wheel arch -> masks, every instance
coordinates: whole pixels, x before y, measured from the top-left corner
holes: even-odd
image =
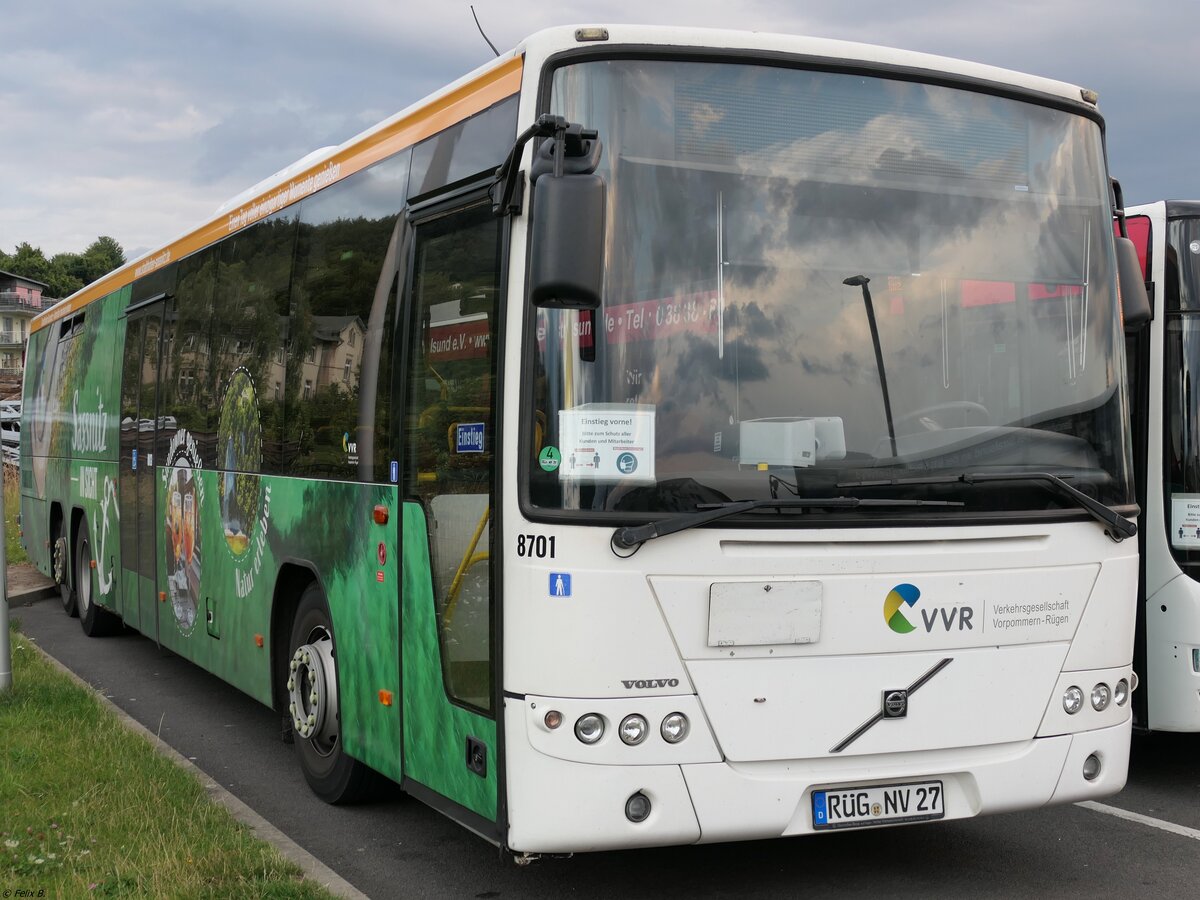
[[[272,599],[270,619],[271,657],[271,695],[274,708],[279,711],[286,711],[288,701],[285,686],[287,678],[288,648],[293,620],[298,609],[301,595],[310,584],[316,584],[327,599],[327,594],[315,565],[306,560],[289,560],[282,565],[276,578]]]

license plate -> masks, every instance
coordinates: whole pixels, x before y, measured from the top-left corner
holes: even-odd
[[[883,786],[857,787],[817,790],[812,793],[813,826],[816,830],[860,827],[881,824],[894,824],[944,818],[944,795],[942,781],[927,781]]]

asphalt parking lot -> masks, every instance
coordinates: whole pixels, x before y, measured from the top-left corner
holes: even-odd
[[[290,747],[280,741],[277,715],[182,659],[160,651],[152,641],[133,634],[92,641],[83,635],[76,620],[65,618],[56,599],[25,601],[16,597],[11,611],[26,635],[310,853],[370,897],[773,897],[810,893],[819,896],[985,897],[1044,895],[1079,897],[1194,896],[1200,883],[1200,735],[1140,735],[1134,739],[1129,784],[1122,793],[1103,802],[946,823],[761,842],[589,854],[517,867],[480,839],[397,790],[361,807],[327,807],[308,792]]]

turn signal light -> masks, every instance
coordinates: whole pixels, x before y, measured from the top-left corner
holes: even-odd
[[[393,694],[391,691],[384,689],[380,689],[378,692],[379,700],[382,705],[390,707],[393,703]]]
[[[376,524],[381,525],[386,525],[389,520],[389,511],[387,507],[383,505],[375,505],[373,512],[373,519]]]

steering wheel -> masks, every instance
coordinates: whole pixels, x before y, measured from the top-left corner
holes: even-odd
[[[932,405],[909,412],[897,418],[894,422],[897,432],[910,433],[912,429],[902,429],[901,425],[907,423],[919,424],[927,431],[941,430],[947,426],[942,416],[953,413],[963,420],[961,424],[985,425],[990,423],[990,414],[987,408],[979,403],[966,400],[954,400]]]

